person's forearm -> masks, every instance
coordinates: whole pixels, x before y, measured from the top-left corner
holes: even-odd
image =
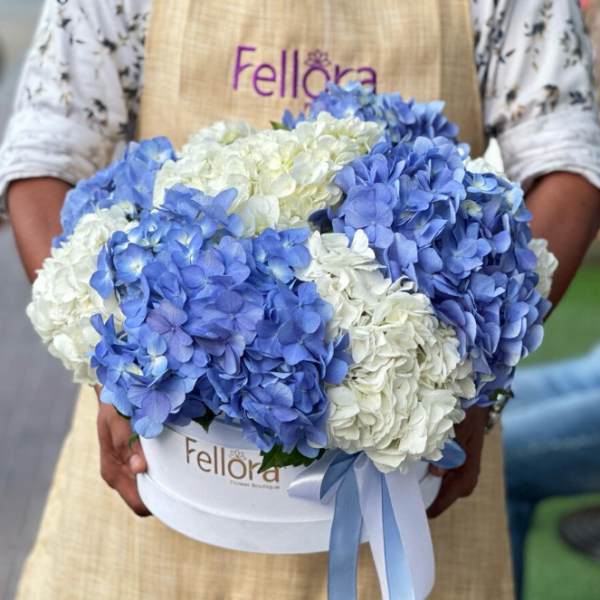
[[[37,178],[17,181],[13,182],[8,189],[8,209],[19,253],[27,275],[32,282],[35,278],[37,270],[41,268],[43,262],[50,254],[52,240],[61,233],[60,218],[60,213],[66,194],[71,186],[64,181],[52,178]]]
[[[598,232],[600,225],[600,191],[581,176],[569,173],[557,172],[545,176],[538,180],[527,196],[527,207],[533,214],[531,225],[534,236],[548,240],[549,248],[556,256],[560,263],[554,278],[550,298],[554,306],[562,298],[582,261],[589,246]]]

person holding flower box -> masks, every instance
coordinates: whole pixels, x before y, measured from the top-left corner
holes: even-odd
[[[551,299],[558,302],[598,226],[598,170],[594,142],[599,132],[585,52],[579,59],[566,47],[571,69],[558,68],[551,40],[566,22],[573,28],[570,34],[587,51],[579,14],[570,3],[555,3],[556,13],[544,2],[516,15],[516,3],[431,2],[427,7],[398,2],[373,10],[361,4],[309,2],[281,8],[260,3],[250,6],[171,3],[154,1],[145,58],[144,84],[137,136],[143,139],[166,134],[179,148],[190,133],[219,119],[249,118],[254,126],[265,127],[274,113],[302,110],[306,102],[316,100],[326,81],[341,84],[353,79],[382,91],[398,90],[421,101],[444,99],[450,119],[460,125],[460,140],[469,142],[474,157],[484,150],[485,133],[498,135],[511,177],[525,182],[535,235],[547,238],[561,265],[554,280]],[[51,238],[61,233],[56,216],[67,187],[107,164],[115,140],[123,138],[141,89],[140,36],[145,27],[147,11],[134,2],[100,8],[91,5],[71,16],[69,2],[61,2],[56,16],[50,3],[38,50],[32,58],[24,82],[23,109],[16,115],[3,152],[3,182],[10,182],[9,207],[26,268],[32,277],[49,251]],[[85,597],[88,581],[99,582],[93,594],[109,598],[133,593],[140,597],[258,597],[278,585],[281,598],[324,598],[324,563],[322,555],[268,556],[211,548],[187,541],[155,522],[143,523],[130,518],[82,464],[97,457],[90,435],[90,404],[82,401],[60,467],[50,507],[64,503],[65,511],[49,511],[39,542],[20,590],[24,597]],[[433,526],[438,564],[438,587],[432,597],[510,598],[511,590],[498,432],[490,436],[480,463],[488,409],[471,409],[455,437],[468,456],[464,466],[445,475],[442,490],[430,510],[431,517],[441,514],[458,498],[473,493],[481,467],[478,492],[445,513]],[[138,447],[126,448],[132,429],[108,404],[101,405],[98,421],[103,476],[137,514],[148,514],[136,488],[134,475],[145,470],[145,457]],[[101,49],[84,55],[97,63],[71,90],[68,71],[56,81],[54,105],[35,82],[49,77],[55,60],[75,68],[87,44]],[[384,216],[348,206],[350,212],[331,216],[341,226],[364,231],[373,245],[387,243]],[[461,274],[489,251],[479,245],[467,258],[459,256],[469,244],[467,231],[447,258]],[[134,251],[110,259],[124,283],[143,267]],[[59,581],[39,566],[58,564],[57,545],[75,553],[68,558],[69,569]],[[179,332],[181,314],[164,311],[152,316],[156,330]],[[375,597],[378,589],[372,567],[361,566],[360,597]],[[261,405],[276,406],[285,419],[286,391],[252,405],[257,420],[265,418]],[[204,134],[225,145],[246,134],[218,127]],[[281,333],[281,343],[290,348],[287,361],[295,360],[301,336],[292,330]],[[296,182],[310,183],[320,170],[309,162],[295,172]],[[472,188],[487,191],[497,179],[473,176]],[[53,348],[64,359],[75,356],[65,338]],[[478,71],[473,67],[472,25],[483,27],[475,49]],[[162,356],[158,340],[143,339],[148,355]],[[146,165],[169,158],[155,148],[143,158]],[[430,128],[445,128],[439,110],[432,109]],[[48,199],[43,211],[31,211],[40,192]],[[111,279],[99,274],[96,288],[100,293]],[[112,333],[97,322],[95,330],[109,341]],[[50,131],[53,126],[70,132],[58,140]],[[134,426],[149,427],[156,421],[147,415]],[[92,488],[98,495],[98,508],[87,501]],[[523,77],[525,63],[541,77]],[[224,312],[215,305],[210,314],[222,320]],[[135,201],[138,182],[130,183],[131,201]],[[292,577],[298,584],[281,589],[282,582]],[[519,38],[518,25],[525,23],[526,34]],[[187,347],[183,333],[176,347]],[[111,35],[115,27],[124,29],[121,36]],[[189,563],[194,555],[201,568]],[[170,204],[164,210],[183,210]],[[87,553],[76,550],[88,543]]]

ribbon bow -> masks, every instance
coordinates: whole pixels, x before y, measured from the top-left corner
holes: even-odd
[[[365,453],[347,454],[340,450],[332,450],[302,472],[291,484],[288,491],[294,497],[327,503],[335,496],[334,518],[330,537],[328,595],[329,600],[357,600],[357,562],[363,524],[372,552],[384,600],[424,600],[433,588],[435,573],[432,543],[415,464],[411,465],[405,475],[396,470],[385,474],[379,471]],[[456,468],[465,461],[464,451],[454,442],[449,442],[444,449],[444,458],[435,464],[445,468]]]

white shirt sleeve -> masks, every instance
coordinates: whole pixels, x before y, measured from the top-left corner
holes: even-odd
[[[151,0],[46,0],[39,26],[29,55],[26,61],[15,102],[14,113],[8,124],[3,144],[0,150],[0,211],[4,208],[7,185],[18,179],[46,176],[59,178],[73,184],[107,166],[118,143],[129,137],[137,111],[141,89],[144,43]]]
[[[512,180],[521,181],[526,189],[538,176],[560,170],[581,174],[596,186],[600,188],[600,129],[593,78],[593,53],[586,32],[583,17],[577,0],[500,0],[496,2],[484,0],[471,0],[476,48],[476,59],[482,95],[486,133],[498,140],[507,174]]]

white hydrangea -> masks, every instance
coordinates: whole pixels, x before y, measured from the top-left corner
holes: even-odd
[[[485,158],[481,157],[474,159],[467,157],[464,161],[465,167],[469,172],[482,174],[487,173],[491,173],[504,179],[508,180],[507,175],[503,172],[499,170],[489,162]]]
[[[218,124],[192,137],[179,156],[179,160],[167,162],[157,175],[154,193],[154,204],[158,206],[163,202],[165,190],[179,182],[213,196],[227,188],[237,188],[238,195],[229,211],[239,213],[244,223],[245,235],[252,236],[269,227],[289,228],[307,225],[308,216],[315,211],[336,203],[341,198],[341,190],[332,183],[333,178],[346,164],[363,155],[381,138],[382,126],[355,118],[336,119],[327,113],[321,113],[316,121],[300,123],[295,130],[271,130],[254,132],[244,125]]]
[[[112,314],[117,325],[122,325],[123,317],[114,295],[105,300],[88,284],[96,268],[97,258],[102,247],[116,230],[127,231],[135,224],[129,222],[123,209],[117,205],[107,209],[101,209],[94,213],[84,215],[76,226],[74,232],[60,248],[53,248],[51,256],[46,259],[33,285],[32,301],[26,309],[36,331],[49,346],[50,353],[60,359],[66,367],[74,372],[74,379],[77,383],[92,384],[98,383],[95,372],[90,366],[90,358],[85,355],[99,342],[100,337],[90,323],[90,317],[99,313],[105,319]]]
[[[196,146],[203,145],[210,141],[220,145],[228,145],[240,138],[247,137],[257,132],[245,121],[233,122],[219,121],[208,127],[202,128],[197,134],[192,134],[189,138],[188,144],[183,147],[182,154],[185,155],[193,151]]]
[[[529,249],[533,251],[537,258],[537,266],[534,271],[539,275],[539,281],[536,288],[544,298],[548,298],[550,294],[553,277],[559,263],[556,257],[548,248],[548,241],[541,238],[533,238],[528,245]]]
[[[436,319],[429,299],[418,291],[415,284],[407,280],[392,282],[384,277],[363,231],[358,231],[350,248],[347,239],[343,234],[312,234],[307,244],[313,259],[308,268],[296,271],[299,279],[316,283],[320,296],[334,306],[334,315],[329,325],[328,334],[332,338],[348,331],[353,362],[345,380],[339,385],[328,385],[327,391],[331,406],[328,429],[331,445],[349,452],[365,451],[379,469],[385,471],[401,468],[410,460],[439,459],[446,440],[453,435],[453,426],[464,417],[458,398],[474,398],[475,390],[470,361],[460,361],[457,336],[453,329]]]

